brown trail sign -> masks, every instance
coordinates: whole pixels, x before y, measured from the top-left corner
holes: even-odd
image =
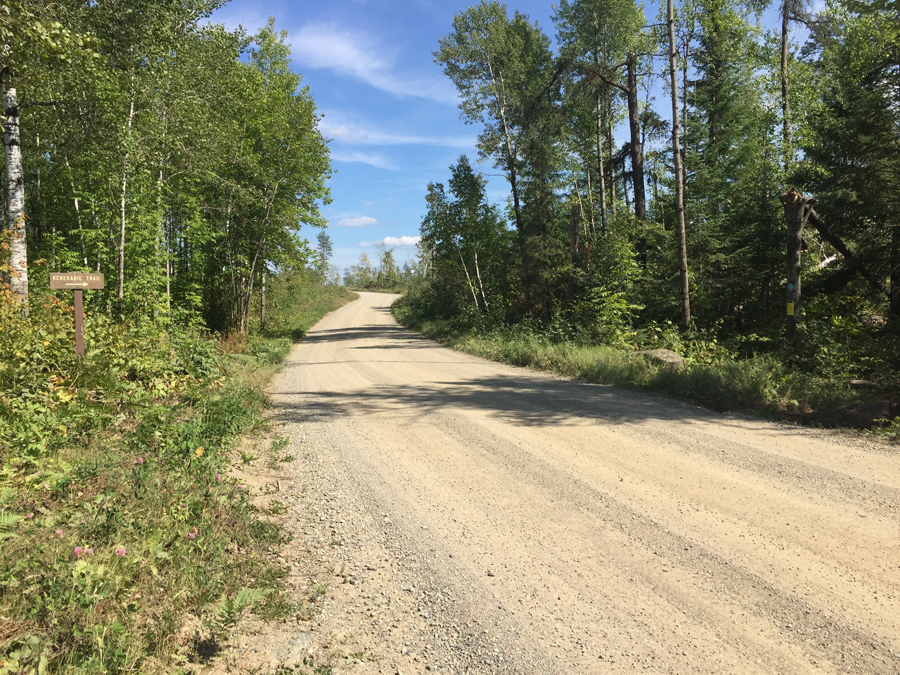
[[[99,273],[50,273],[50,289],[74,290],[74,298],[76,353],[79,357],[84,356],[83,322],[83,290],[98,290],[104,288],[104,275]]]

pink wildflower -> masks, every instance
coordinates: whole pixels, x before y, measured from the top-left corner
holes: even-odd
[[[73,551],[73,555],[77,558],[81,557],[84,552],[84,548],[80,546],[76,546]]]
[[[218,474],[215,475],[215,479],[217,482],[221,481],[221,476]]]
[[[33,513],[32,513],[25,515],[25,519],[32,519],[34,515]]]
[[[61,529],[57,529],[55,532],[55,537],[60,539],[63,537],[63,533]]]
[[[144,463],[144,461],[142,457],[138,456],[135,460],[135,464],[138,465],[140,465]]]
[[[190,539],[194,539],[196,537],[196,533],[192,532],[191,531],[188,535]]]
[[[120,547],[116,549],[116,555],[124,557],[126,555],[126,551],[125,547]]]
[[[87,555],[93,555],[94,553],[94,549],[89,547],[84,550],[84,554]]]

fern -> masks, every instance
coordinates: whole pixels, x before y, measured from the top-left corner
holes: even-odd
[[[235,625],[245,609],[257,603],[273,592],[274,589],[264,589],[248,588],[242,588],[231,600],[224,594],[218,604],[216,610],[217,623],[226,628]]]
[[[23,520],[24,517],[19,515],[13,514],[4,511],[0,513],[0,540],[16,537],[18,537],[18,535],[11,531],[19,521]]]

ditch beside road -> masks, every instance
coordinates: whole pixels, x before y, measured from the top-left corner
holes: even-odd
[[[690,405],[493,363],[443,348],[397,325],[388,309],[396,296],[361,292],[361,298],[324,318],[294,350],[272,383],[273,416],[299,460],[294,464],[288,518],[299,544],[314,549],[323,590],[316,619],[282,630],[258,648],[262,665],[329,663],[361,673],[811,673],[900,673],[900,452],[880,441],[713,413]]]

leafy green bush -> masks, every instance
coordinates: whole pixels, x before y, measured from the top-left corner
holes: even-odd
[[[738,353],[719,342],[715,331],[698,331],[688,337],[670,323],[649,325],[639,330],[623,332],[632,342],[625,348],[592,343],[589,335],[564,316],[556,316],[548,323],[531,320],[476,329],[458,319],[424,318],[415,314],[418,305],[402,298],[392,308],[400,322],[448,345],[474,355],[514,365],[550,371],[595,382],[687,400],[717,411],[757,411],[776,414],[814,411],[860,401],[860,392],[854,391],[848,380],[818,377],[786,364],[773,353],[739,358]],[[683,371],[672,371],[652,363],[640,355],[637,349],[670,348],[684,356],[687,365]]]
[[[267,401],[259,386],[291,347],[290,332],[303,330],[350,296],[321,292],[301,283],[296,285],[303,323],[293,326],[276,311],[272,323],[281,327],[282,336],[220,339],[195,330],[147,320],[132,320],[119,324],[88,308],[85,324],[87,352],[83,360],[74,358],[73,307],[55,297],[33,298],[28,317],[8,293],[0,296],[0,570],[0,604],[8,621],[0,635],[0,673],[75,673],[167,670],[173,663],[172,639],[187,613],[213,616],[218,602],[224,628],[251,604],[266,617],[279,616],[292,608],[282,584],[287,569],[272,553],[286,540],[282,529],[260,521],[246,488],[228,477],[229,450],[240,434],[265,429]],[[240,591],[249,588],[269,588],[262,596]],[[293,309],[288,291],[279,299]]]

